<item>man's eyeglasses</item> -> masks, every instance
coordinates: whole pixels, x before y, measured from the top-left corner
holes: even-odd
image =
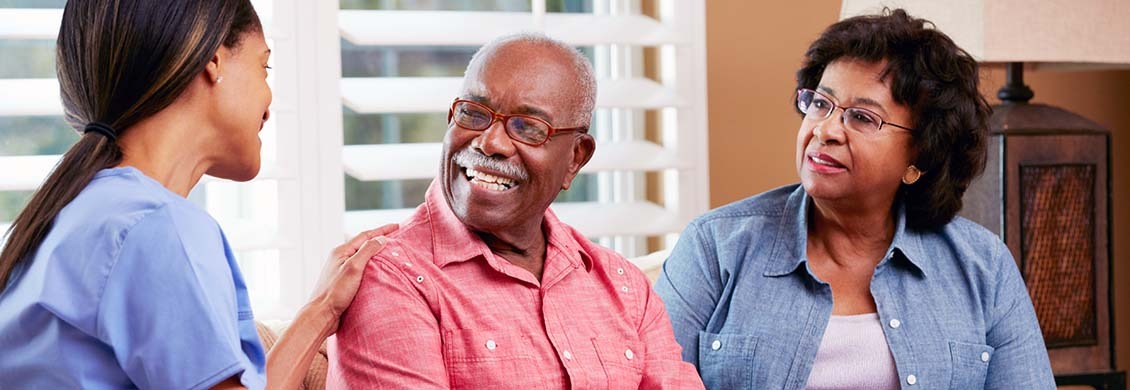
[[[546,143],[552,136],[567,132],[587,132],[588,127],[584,126],[568,128],[555,128],[544,120],[533,116],[516,114],[512,115],[499,114],[488,107],[478,103],[461,99],[456,99],[449,111],[448,123],[453,123],[467,130],[484,131],[492,126],[495,121],[501,121],[508,136],[515,141],[532,146],[540,146]]]
[[[885,121],[876,113],[867,109],[858,107],[846,107],[838,106],[830,97],[811,89],[799,89],[797,93],[797,108],[805,115],[805,119],[820,120],[828,119],[836,108],[841,108],[844,112],[840,119],[846,128],[867,135],[877,134],[886,124],[908,131],[914,130],[908,127]]]

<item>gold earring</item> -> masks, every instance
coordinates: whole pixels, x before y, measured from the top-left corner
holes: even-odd
[[[902,178],[902,181],[904,184],[911,185],[918,181],[922,175],[924,173],[912,164],[906,170]]]

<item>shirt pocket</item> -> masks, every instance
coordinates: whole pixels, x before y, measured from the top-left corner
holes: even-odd
[[[638,340],[633,337],[627,340],[623,339],[604,337],[599,337],[591,339],[604,372],[607,384],[605,388],[613,389],[638,388],[642,378],[644,368],[645,352]]]
[[[509,333],[502,331],[490,331],[466,329],[446,330],[443,335],[444,353],[444,361],[447,368],[450,382],[452,388],[504,388],[508,387],[538,389],[543,388],[545,381],[538,373],[543,371],[534,357],[530,340],[526,335]]]
[[[989,364],[995,349],[989,345],[949,341],[951,356],[951,381],[949,389],[964,389],[983,388],[985,383]]]
[[[756,337],[747,335],[731,334],[717,334],[705,332],[700,332],[698,346],[698,370],[707,389],[754,389],[753,374],[755,370],[754,358],[758,342]]]

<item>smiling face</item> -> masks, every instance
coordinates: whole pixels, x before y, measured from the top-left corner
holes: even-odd
[[[530,146],[510,139],[500,121],[484,131],[468,130],[451,123],[445,136],[440,178],[448,204],[461,221],[474,230],[495,235],[514,229],[539,229],[545,210],[561,190],[566,189],[596,147],[588,134],[564,133],[550,138],[543,146]],[[585,123],[575,123],[579,108],[576,97],[582,92],[576,81],[576,72],[567,54],[555,48],[521,41],[502,45],[487,54],[467,71],[461,98],[479,103],[501,114],[523,114],[538,117],[558,128],[581,126]]]
[[[233,48],[221,47],[216,55],[219,64],[216,68],[223,81],[216,83],[209,118],[219,132],[215,148],[216,160],[207,173],[214,176],[239,181],[254,179],[260,168],[260,157],[261,141],[258,135],[269,116],[269,106],[272,100],[272,94],[267,82],[267,63],[270,53],[262,33],[258,31],[247,32],[239,45]]]
[[[841,119],[842,110],[836,109],[828,119],[804,119],[798,132],[796,163],[801,182],[807,193],[816,200],[848,201],[855,205],[890,206],[900,185],[902,176],[914,157],[911,133],[889,125],[884,126],[877,134],[867,135],[845,128]],[[870,63],[849,59],[840,59],[830,63],[826,68],[816,90],[830,97],[840,106],[865,108],[878,114],[886,121],[913,127],[912,115],[909,107],[893,102],[888,81],[879,78],[886,62]]]

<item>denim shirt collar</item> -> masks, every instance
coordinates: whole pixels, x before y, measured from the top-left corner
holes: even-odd
[[[807,243],[807,220],[808,210],[812,202],[802,186],[798,186],[788,198],[778,224],[772,256],[763,276],[771,277],[784,276],[794,272],[803,265],[808,269],[806,253]],[[878,263],[877,268],[890,261],[898,261],[903,262],[919,272],[922,276],[926,276],[929,265],[926,261],[927,257],[922,245],[920,234],[906,228],[905,207],[900,200],[896,200],[899,204],[894,238],[883,259]],[[814,278],[811,271],[807,272]]]

